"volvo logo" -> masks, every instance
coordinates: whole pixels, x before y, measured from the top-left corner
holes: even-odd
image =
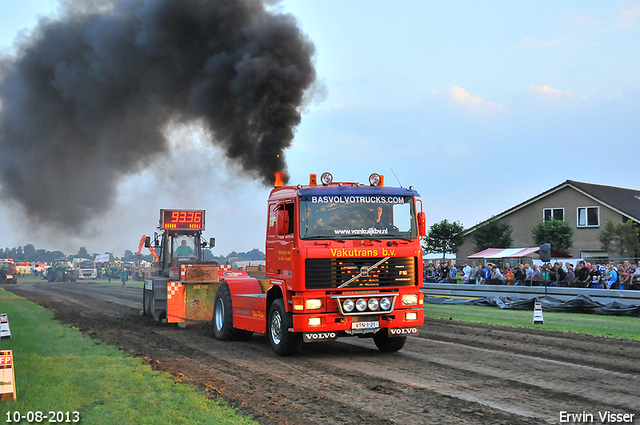
[[[406,334],[413,335],[417,335],[419,331],[417,327],[413,327],[411,328],[395,328],[389,329],[389,333],[392,335],[408,335]]]
[[[361,266],[360,273],[361,277],[368,277],[369,269],[368,267],[364,266],[362,268]]]
[[[303,341],[305,342],[309,342],[338,339],[337,338],[337,333],[335,332],[322,332],[310,333],[304,332],[303,335]]]

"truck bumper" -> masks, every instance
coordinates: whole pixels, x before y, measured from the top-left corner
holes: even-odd
[[[344,334],[351,335],[373,334],[383,329],[389,329],[389,336],[404,336],[418,333],[417,329],[424,324],[424,312],[422,308],[398,309],[389,314],[381,315],[353,316],[344,316],[337,313],[321,313],[315,314],[309,313],[293,315],[293,331],[306,334],[304,340],[307,342],[331,339]],[[318,334],[315,338],[309,334]]]

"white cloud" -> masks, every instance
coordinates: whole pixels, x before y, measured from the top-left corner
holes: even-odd
[[[640,16],[640,2],[627,2],[623,3],[619,11],[619,16],[617,20],[617,27],[621,29],[626,29],[632,27]]]
[[[460,105],[473,110],[494,110],[498,107],[496,103],[490,102],[486,102],[483,98],[478,95],[473,95],[462,88],[458,86],[453,86],[446,90],[446,94],[451,102],[452,100],[454,104]],[[432,94],[437,94],[437,91],[432,90]]]
[[[537,48],[553,46],[557,46],[563,44],[573,44],[567,38],[563,37],[558,38],[558,39],[546,42],[540,42],[527,37],[523,40],[522,45],[524,47],[530,47]]]
[[[456,102],[462,105],[473,107],[480,105],[484,103],[484,99],[477,95],[472,95],[468,92],[458,86],[453,86],[447,90],[448,95]]]
[[[602,25],[602,21],[600,18],[582,14],[575,16],[568,17],[568,21],[573,24],[582,26],[595,27]]]
[[[609,20],[603,25],[603,20],[599,18],[585,15],[580,15],[567,19],[572,23],[578,25],[596,27],[599,32],[607,32],[628,29],[634,26],[640,17],[640,0],[638,0],[621,2],[617,12],[617,16],[613,20]]]
[[[569,92],[564,92],[561,90],[552,88],[548,85],[530,85],[528,91],[531,95],[538,95],[558,97],[563,97],[574,96]]]

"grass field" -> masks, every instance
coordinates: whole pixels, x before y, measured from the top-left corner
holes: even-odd
[[[256,424],[251,420],[237,415],[235,411],[219,402],[210,400],[190,386],[176,383],[169,374],[154,371],[142,360],[128,356],[115,347],[104,345],[72,328],[55,321],[50,311],[0,288],[0,312],[8,315],[12,337],[0,340],[0,350],[13,350],[17,401],[0,401],[0,422],[13,424],[13,415],[17,410],[23,414],[40,411],[47,415],[51,412],[78,412],[81,423],[90,424]],[[20,279],[19,283],[26,283],[28,279]],[[26,419],[16,423],[30,423]]]
[[[589,314],[543,312],[544,324],[533,324],[533,311],[505,310],[495,307],[455,305],[425,304],[425,316],[438,319],[453,320],[506,326],[583,334],[606,337],[640,340],[640,317],[634,317],[593,315]]]

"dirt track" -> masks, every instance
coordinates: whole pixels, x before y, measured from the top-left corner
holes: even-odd
[[[593,414],[595,424],[601,423],[599,412],[635,414],[632,423],[640,423],[640,343],[539,331],[466,324],[449,321],[427,320],[418,337],[410,337],[402,351],[392,354],[380,353],[370,339],[344,338],[334,342],[305,345],[297,356],[288,358],[275,357],[265,336],[255,335],[247,342],[220,342],[209,336],[206,327],[181,329],[173,325],[163,325],[140,315],[142,289],[95,283],[44,283],[8,285],[2,287],[56,312],[56,318],[108,343],[146,359],[157,368],[171,372],[176,380],[192,383],[214,398],[222,398],[263,424],[520,424],[561,423],[560,412]]]

